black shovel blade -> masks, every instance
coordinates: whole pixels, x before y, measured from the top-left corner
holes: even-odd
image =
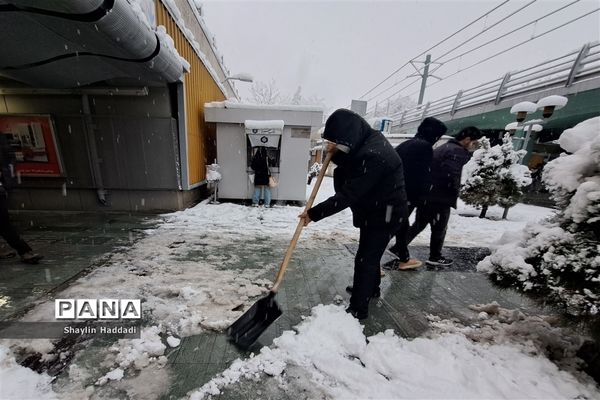
[[[235,344],[244,349],[249,348],[258,338],[278,317],[282,315],[282,311],[275,300],[275,292],[270,292],[267,296],[259,300],[250,308],[227,329],[228,334]]]

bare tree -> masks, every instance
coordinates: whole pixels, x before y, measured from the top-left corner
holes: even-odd
[[[278,104],[281,100],[281,96],[279,91],[276,87],[276,83],[273,78],[269,83],[265,83],[260,81],[255,82],[250,89],[252,97],[250,100],[258,104]]]
[[[305,98],[302,94],[302,87],[298,86],[293,96],[283,95],[280,92],[274,79],[273,79],[268,83],[258,81],[253,84],[250,90],[252,97],[248,100],[258,104],[282,104],[305,105],[310,105],[325,106],[325,99],[314,95]]]

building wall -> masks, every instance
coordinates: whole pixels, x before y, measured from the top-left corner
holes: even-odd
[[[226,97],[219,88],[195,51],[181,31],[165,6],[160,2],[156,2],[157,12],[157,24],[165,26],[167,32],[174,40],[176,49],[190,64],[190,71],[186,73],[183,81],[185,104],[185,123],[187,146],[188,181],[190,186],[198,185],[205,180],[205,164],[214,162],[209,156],[215,153],[216,140],[214,130],[204,124],[204,103],[208,102],[225,100]]]
[[[181,180],[179,166],[179,149],[176,120],[172,115],[168,87],[150,87],[148,96],[89,96],[90,115],[84,115],[83,97],[76,95],[41,96],[37,95],[10,95],[0,96],[0,115],[39,114],[51,116],[57,145],[63,168],[63,177],[34,177],[24,176],[11,194],[11,204],[13,208],[26,209],[52,209],[85,210],[105,209],[122,210],[180,209],[183,201],[178,198],[168,199],[181,189]],[[90,145],[93,140],[96,148],[102,185],[94,178]],[[108,205],[102,206],[97,202],[95,189],[101,187],[108,191]],[[158,191],[169,191],[171,195],[161,195]]]
[[[42,114],[51,116],[58,150],[64,173],[59,177],[24,177],[11,194],[11,207],[19,209],[76,210],[118,210],[149,211],[182,209],[205,194],[205,164],[213,162],[216,155],[216,133],[214,124],[204,124],[204,102],[221,101],[226,98],[219,86],[181,31],[161,1],[156,1],[156,24],[164,26],[173,39],[178,52],[190,63],[191,69],[184,74],[182,83],[148,87],[148,96],[100,95],[84,96],[67,91],[56,95],[24,94],[0,95],[0,114]],[[101,188],[107,191],[107,204],[100,204],[96,190]],[[225,75],[217,65],[215,69],[217,75]],[[217,56],[209,52],[208,60]],[[199,42],[204,43],[209,38],[203,37]]]

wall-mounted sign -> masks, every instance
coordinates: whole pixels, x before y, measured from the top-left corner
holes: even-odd
[[[310,133],[311,133],[309,128],[291,128],[291,137],[294,138],[299,138],[310,139]]]
[[[278,148],[284,125],[284,121],[280,120],[245,120],[245,132],[248,136],[252,147],[262,146],[267,147]]]
[[[55,135],[52,120],[50,116],[37,115],[0,115],[0,134],[7,135],[11,153],[13,154],[16,161],[16,172],[23,176],[62,176],[62,169],[57,147]]]

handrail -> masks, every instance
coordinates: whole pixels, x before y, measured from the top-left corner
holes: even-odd
[[[600,69],[600,63],[596,65],[586,66],[580,69],[578,76],[578,78],[582,78],[594,72],[598,72]]]
[[[516,82],[526,81],[529,79],[524,79],[533,76],[537,74],[542,74],[546,72],[547,71],[541,70],[536,70],[524,75],[518,75],[520,76],[516,79],[512,79],[510,84],[514,84]],[[554,69],[559,69],[560,67],[560,71],[568,71],[570,70],[573,63],[573,61],[572,60],[568,60],[564,62],[547,68],[551,70]],[[536,78],[532,78],[528,80],[535,79]]]
[[[465,100],[469,100],[475,98],[484,96],[490,94],[494,94],[497,92],[497,88],[490,88],[485,91],[474,93],[472,93],[468,95],[463,94],[462,98],[464,103]]]
[[[505,74],[501,77],[466,90],[462,89],[455,94],[451,95],[402,111],[402,117],[400,121],[393,121],[391,126],[395,127],[421,120],[427,116],[433,116],[448,113],[452,116],[459,110],[467,107],[492,101],[499,105],[503,98],[531,90],[561,83],[568,87],[577,82],[579,78],[583,78],[594,73],[600,72],[600,41],[587,43],[580,49],[572,51],[564,55],[527,68]]]

